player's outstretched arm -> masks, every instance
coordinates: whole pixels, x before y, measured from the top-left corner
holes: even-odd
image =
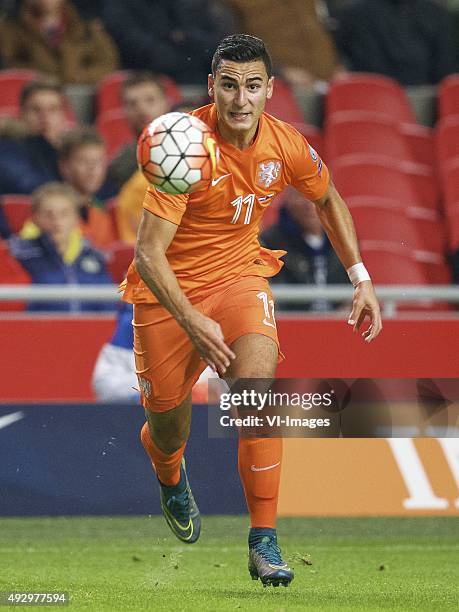
[[[359,268],[355,265],[362,262],[352,218],[348,208],[331,181],[326,193],[320,200],[315,201],[317,213],[334,249],[350,276],[355,288],[352,311],[347,322],[354,327],[354,331],[359,330],[366,316],[370,317],[370,325],[362,334],[363,338],[369,343],[382,331],[382,326],[380,309],[371,280],[360,280],[358,274],[354,277],[353,272]]]
[[[144,209],[138,232],[135,253],[135,263],[137,271],[143,280],[159,301],[174,317],[187,333],[204,361],[220,374],[224,374],[230,364],[230,360],[235,358],[234,354],[224,341],[220,325],[194,308],[180,287],[176,277],[167,260],[166,251],[172,241],[177,230],[177,225]]]

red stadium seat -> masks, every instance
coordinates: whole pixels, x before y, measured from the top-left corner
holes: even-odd
[[[351,73],[332,80],[326,100],[326,118],[330,117],[333,113],[348,110],[377,112],[394,120],[400,122],[416,123],[415,115],[403,89],[396,81],[385,76],[365,73]]]
[[[435,166],[434,154],[434,138],[432,130],[424,126],[411,123],[400,123],[399,128],[404,137],[414,162],[428,166],[433,167]]]
[[[374,157],[367,155],[348,155],[334,160],[331,164],[333,178],[339,192],[346,198],[354,196],[365,196],[385,198],[399,202],[401,207],[418,206],[432,210],[436,210],[438,202],[437,190],[431,174],[423,170],[421,166],[390,160],[383,160],[379,157]]]
[[[134,257],[134,246],[120,241],[112,245],[108,251],[108,257],[107,266],[112,277],[116,283],[120,283],[125,277],[127,271]]]
[[[122,147],[131,142],[136,138],[129,125],[122,109],[116,109],[100,115],[97,119],[96,126],[106,145],[108,156],[111,158],[115,156]]]
[[[401,253],[399,249],[385,245],[369,245],[361,244],[361,254],[366,266],[370,271],[374,283],[384,285],[423,285],[428,284],[428,279],[421,264],[414,259],[415,258],[407,253]]]
[[[18,233],[22,228],[26,220],[30,218],[31,214],[31,197],[24,195],[9,194],[1,196],[1,200],[8,223],[13,233]]]
[[[266,101],[266,112],[280,119],[289,123],[300,123],[304,122],[304,116],[302,110],[297,101],[289,85],[280,79],[276,78],[274,85],[272,98]]]
[[[454,207],[459,204],[459,159],[455,162],[451,161],[444,169],[442,177],[442,186],[444,201],[446,213],[449,207]]]
[[[447,215],[448,239],[449,248],[451,252],[455,252],[459,247],[459,203],[447,209]]]
[[[3,115],[17,116],[19,109],[19,99],[21,90],[26,83],[37,77],[36,72],[30,70],[10,69],[0,70],[0,114]]]
[[[404,206],[402,207],[399,200],[388,198],[364,196],[352,196],[346,198],[346,202],[353,216],[356,209],[377,210],[388,210],[397,215],[402,215],[408,219],[415,226],[420,242],[420,249],[442,255],[446,252],[446,234],[443,217],[439,213],[423,208],[415,206]]]
[[[102,79],[97,88],[96,95],[96,111],[98,115],[121,108],[122,104],[120,94],[122,84],[129,73],[128,71],[117,71]],[[173,106],[182,102],[182,96],[180,90],[175,82],[169,77],[165,76],[161,76],[162,83],[167,97],[172,107]]]
[[[376,241],[389,244],[397,245],[400,250],[410,254],[415,250],[421,250],[423,245],[414,223],[402,209],[398,210],[380,207],[353,206],[351,210],[352,215],[358,236],[360,241]]]
[[[3,241],[0,241],[0,256],[1,262],[0,271],[0,284],[15,285],[25,285],[30,284],[30,277],[16,260],[10,255],[7,243]],[[25,309],[26,305],[24,302],[6,302],[0,301],[0,311],[21,311]]]
[[[456,116],[449,116],[439,121],[436,127],[436,150],[439,169],[442,173],[446,172],[448,167],[455,164],[459,164],[459,114]]]
[[[438,88],[438,96],[439,116],[441,120],[449,116],[455,115],[459,115],[459,74],[454,74],[443,79]]]
[[[327,160],[332,160],[340,156],[357,153],[367,153],[389,158],[393,160],[415,161],[404,137],[397,125],[391,118],[373,114],[369,116],[364,113],[349,111],[334,113],[327,118],[325,128],[325,152]]]

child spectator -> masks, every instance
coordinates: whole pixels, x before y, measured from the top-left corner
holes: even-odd
[[[49,183],[38,189],[32,196],[32,218],[39,234],[32,239],[12,238],[10,242],[12,255],[18,260],[31,277],[32,284],[112,284],[113,282],[106,269],[103,256],[90,245],[81,235],[79,211],[80,203],[78,194],[71,186],[60,183]],[[64,301],[62,302],[30,302],[27,309],[31,311],[68,311],[72,312],[93,311],[112,311],[114,307],[113,303],[96,302]]]

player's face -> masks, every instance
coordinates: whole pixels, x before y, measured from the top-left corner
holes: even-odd
[[[123,97],[124,110],[127,118],[134,131],[139,135],[145,126],[159,116],[169,111],[169,103],[161,88],[157,84],[146,82],[131,86],[124,92]]]
[[[256,131],[258,120],[264,110],[266,99],[272,96],[273,78],[269,79],[263,61],[257,60],[245,63],[223,60],[214,79],[210,74],[208,83],[210,96],[215,102],[217,108],[219,129],[224,137],[233,135],[237,138],[244,135],[253,137]]]
[[[40,230],[48,234],[53,241],[58,243],[68,238],[71,232],[79,226],[79,217],[74,202],[64,195],[54,194],[43,199],[33,216],[33,220]]]
[[[96,144],[86,144],[77,148],[68,159],[60,163],[60,168],[62,175],[78,192],[87,196],[93,196],[100,188],[105,178],[107,166],[107,160],[105,150],[103,146]]]
[[[22,110],[22,118],[25,123],[28,130],[31,134],[40,135],[46,138],[51,142],[55,142],[65,128],[65,116],[63,100],[60,94],[51,90],[39,90],[29,97]]]

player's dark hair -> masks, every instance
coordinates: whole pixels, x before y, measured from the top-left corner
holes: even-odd
[[[149,71],[145,70],[140,70],[138,71],[130,71],[124,80],[121,85],[120,94],[122,100],[125,93],[129,89],[138,85],[147,83],[157,86],[165,95],[165,89],[163,79],[161,76]]]
[[[103,139],[94,128],[88,127],[78,127],[67,132],[62,136],[58,152],[58,158],[63,161],[67,160],[81,147],[88,145],[95,145],[105,147]]]
[[[215,77],[222,60],[226,60],[238,62],[249,62],[258,60],[262,60],[265,66],[269,79],[272,75],[272,60],[263,41],[256,37],[246,34],[236,34],[228,36],[221,40],[213,56],[212,63],[212,75]]]
[[[63,91],[62,87],[53,80],[43,79],[33,80],[26,83],[23,87],[20,93],[19,103],[22,110],[30,98],[38,92],[45,91],[53,91],[61,97],[63,97]]]

